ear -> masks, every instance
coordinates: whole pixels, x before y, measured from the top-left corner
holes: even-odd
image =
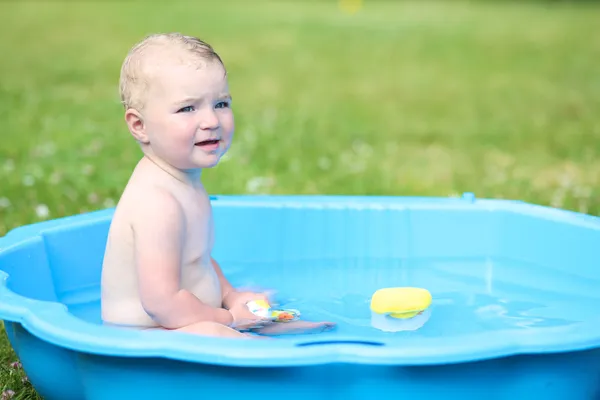
[[[128,128],[130,132],[139,143],[145,144],[149,144],[149,139],[145,131],[145,127],[142,114],[136,110],[131,108],[126,110],[125,115],[125,120],[127,124]]]

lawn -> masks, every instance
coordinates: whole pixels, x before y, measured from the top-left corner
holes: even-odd
[[[207,2],[97,2],[0,2],[0,124],[0,236],[22,224],[113,206],[141,153],[124,126],[117,90],[119,67],[129,47],[150,31],[179,31],[199,36],[213,44],[228,66],[237,126],[234,144],[223,163],[203,176],[211,193],[389,194],[394,195],[454,196],[470,190],[480,197],[510,198],[600,215],[600,79],[598,74],[600,5],[553,2],[390,2],[366,0],[358,12],[343,12],[335,1]],[[20,373],[8,364],[16,359],[5,339],[0,344],[0,387],[15,391],[15,398],[33,398],[32,390],[22,385]]]

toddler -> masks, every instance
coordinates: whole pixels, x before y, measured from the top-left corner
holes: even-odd
[[[121,67],[120,92],[125,111],[124,118],[130,132],[141,147],[143,156],[134,169],[117,205],[109,232],[102,269],[101,297],[102,319],[107,324],[144,329],[165,329],[195,334],[228,337],[249,337],[241,331],[262,321],[248,310],[246,303],[251,300],[266,299],[264,294],[236,290],[228,281],[211,253],[214,243],[213,220],[209,198],[200,180],[202,169],[214,167],[230,147],[234,131],[234,122],[226,70],[222,61],[211,46],[196,38],[173,33],[151,35],[132,48]],[[267,324],[256,333],[275,334],[320,331],[332,328],[334,324],[326,322],[296,322]]]

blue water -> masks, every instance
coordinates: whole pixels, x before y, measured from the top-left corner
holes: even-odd
[[[599,282],[529,264],[500,259],[372,260],[310,260],[257,265],[221,265],[234,285],[259,290],[275,290],[275,300],[281,307],[299,309],[306,320],[337,322],[337,330],[324,334],[331,338],[337,335],[354,335],[359,339],[370,339],[391,335],[405,335],[427,337],[446,337],[503,330],[542,329],[550,327],[571,325],[597,318],[598,313],[594,305],[600,298],[597,289]],[[431,318],[425,326],[414,332],[385,333],[371,327],[369,305],[371,296],[377,289],[391,286],[416,286],[428,289],[433,297]],[[91,322],[100,324],[99,301],[76,302],[77,296],[72,295],[69,309],[75,316]]]

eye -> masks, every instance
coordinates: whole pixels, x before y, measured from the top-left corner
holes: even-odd
[[[194,110],[194,107],[192,106],[187,106],[185,107],[184,107],[178,110],[177,113],[184,112],[190,112]]]
[[[229,107],[230,103],[226,101],[222,101],[218,103],[217,102],[216,108],[224,108]]]

